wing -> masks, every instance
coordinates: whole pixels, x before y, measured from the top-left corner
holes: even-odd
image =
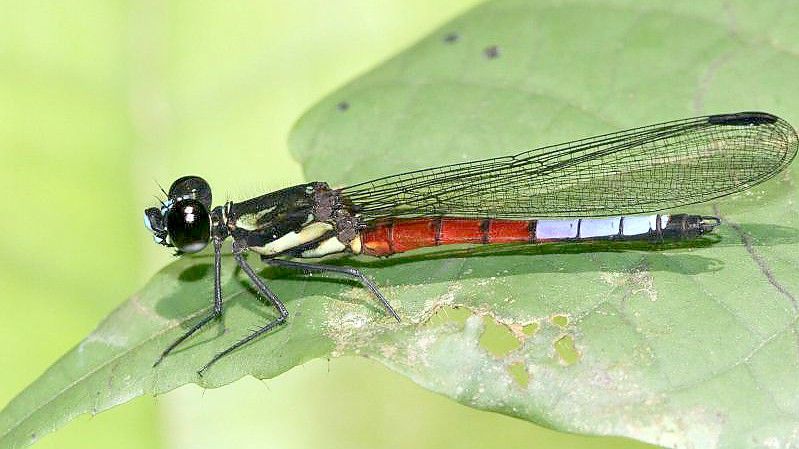
[[[646,213],[707,201],[741,191],[768,179],[787,167],[796,154],[799,140],[795,130],[786,122],[778,117],[763,112],[743,112],[693,118],[661,123],[523,152],[515,155],[442,166],[383,177],[343,188],[342,193],[366,222],[388,217],[441,216],[528,218],[577,216],[602,216]]]

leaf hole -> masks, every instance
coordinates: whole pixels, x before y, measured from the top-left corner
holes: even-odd
[[[573,337],[570,335],[565,335],[554,342],[554,348],[560,359],[561,363],[567,366],[574,364],[579,360],[580,356],[579,352],[575,346]]]
[[[441,307],[427,320],[426,324],[432,326],[442,326],[448,324],[454,324],[459,328],[464,328],[466,321],[472,314],[470,310],[464,307],[448,307]]]
[[[569,321],[568,316],[564,315],[556,315],[551,318],[552,325],[553,324],[559,327],[564,328],[568,325]]]
[[[533,322],[531,323],[523,326],[522,328],[522,332],[525,336],[529,337],[534,335],[539,329],[540,327],[538,323],[537,322]]]
[[[521,343],[506,325],[497,322],[493,319],[489,317],[484,317],[484,330],[479,340],[479,345],[497,357],[503,357],[512,351],[520,347]]]
[[[530,381],[530,377],[525,365],[523,362],[516,362],[511,364],[507,368],[508,372],[512,377],[519,385],[523,387],[527,387]]]

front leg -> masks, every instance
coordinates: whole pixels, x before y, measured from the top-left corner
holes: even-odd
[[[240,241],[234,241],[233,248],[234,259],[251,280],[260,294],[269,300],[272,305],[277,309],[279,316],[275,319],[264,326],[256,330],[247,336],[226,349],[218,353],[206,364],[197,372],[201,377],[211,366],[222,358],[265,333],[286,322],[288,315],[288,311],[283,303],[266,285],[261,278],[257,275],[249,264],[244,256],[247,249],[244,243]]]
[[[167,347],[153,365],[154,367],[160,364],[167,355],[183,342],[207,324],[216,318],[221,317],[223,305],[221,283],[221,252],[222,240],[217,237],[213,237],[214,253],[214,302],[213,311],[189,329],[182,335]]]

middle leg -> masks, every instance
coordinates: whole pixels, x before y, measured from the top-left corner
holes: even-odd
[[[262,256],[261,258],[264,263],[274,266],[304,271],[305,272],[329,272],[341,274],[353,278],[357,281],[364,287],[374,294],[388,312],[400,323],[400,317],[374,283],[360,271],[352,267],[343,266],[343,267],[330,265],[306,263],[282,259],[272,258]]]
[[[201,377],[211,366],[222,358],[265,333],[286,322],[288,315],[288,311],[283,303],[266,285],[248,263],[244,256],[244,250],[235,248],[235,242],[233,254],[235,259],[238,264],[251,280],[260,294],[269,300],[272,305],[277,309],[279,316],[275,319],[264,326],[254,331],[247,336],[226,349],[218,353],[197,372]]]

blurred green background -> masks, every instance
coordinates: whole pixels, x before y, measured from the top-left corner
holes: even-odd
[[[158,182],[167,187],[176,176],[202,174],[214,188],[216,204],[304,181],[301,168],[288,154],[285,139],[295,119],[323,95],[414,42],[445,21],[474,5],[476,0],[368,0],[275,2],[99,1],[0,2],[0,174],[0,188],[6,213],[0,223],[0,340],[0,401],[3,405],[92,330],[102,318],[172,259],[168,252],[154,245],[142,224],[141,210],[153,204]],[[81,418],[35,445],[40,448],[410,447],[645,447],[622,439],[580,437],[556,433],[513,418],[473,410],[428,392],[369,360],[344,358],[331,361],[318,360],[266,382],[247,378],[223,389],[204,391],[193,384],[158,398],[144,397],[100,415]]]

